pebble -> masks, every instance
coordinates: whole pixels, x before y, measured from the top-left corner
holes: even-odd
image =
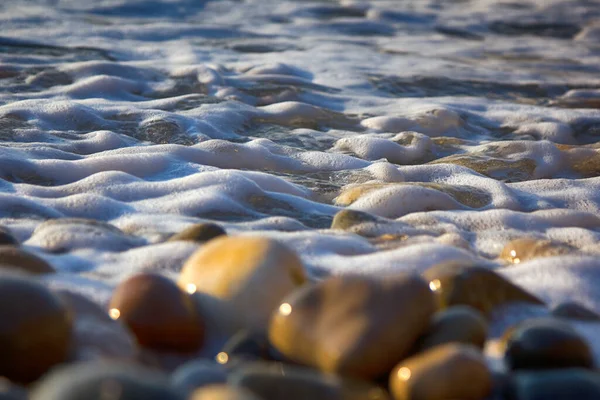
[[[211,223],[198,223],[200,224],[195,224],[172,236],[168,240],[169,242],[174,241],[191,241],[195,242],[202,243],[206,242],[220,236],[226,235],[225,230],[218,225]]]
[[[117,319],[130,328],[141,346],[163,351],[180,352],[192,352],[197,350],[203,345],[204,327],[203,322],[192,298],[167,277],[155,274],[138,274],[120,283],[114,292],[109,307],[109,314],[113,319]]]
[[[221,363],[231,358],[235,358],[247,360],[271,360],[273,351],[266,335],[245,330],[241,330],[229,339],[218,354],[217,357],[217,361]]]
[[[272,239],[256,237],[222,237],[213,240],[203,246],[185,262],[178,281],[178,285],[190,293],[200,292],[220,300],[228,305],[230,310],[235,310],[241,326],[259,332],[264,331],[273,312],[279,305],[283,297],[306,282],[305,272],[301,261],[294,251]]]
[[[450,399],[477,400],[485,398],[492,390],[493,381],[491,373],[487,366],[483,355],[473,346],[461,344],[446,344],[431,349],[404,360],[396,366],[390,375],[389,387],[395,400],[446,400]]]
[[[520,302],[538,304],[544,304],[541,300],[493,271],[482,267],[472,266],[462,266],[454,264],[444,264],[431,267],[422,274],[429,282],[430,287],[438,296],[441,308],[457,305],[468,305],[478,310],[487,316],[497,307],[511,303]]]
[[[16,246],[6,245],[2,245],[0,248],[0,268],[4,268],[32,274],[43,274],[54,273],[55,269],[47,262],[41,258]]]
[[[272,318],[269,330],[269,338],[274,347],[292,361],[318,368],[326,372],[334,372],[364,378],[374,378],[388,373],[397,362],[407,355],[419,337],[427,328],[430,318],[436,310],[434,295],[420,277],[411,274],[380,280],[348,276],[331,277],[314,285],[302,288],[286,298]]]
[[[500,258],[512,264],[517,264],[535,258],[557,256],[571,253],[575,250],[573,247],[560,243],[555,243],[549,240],[530,238],[520,238],[511,241],[505,245],[500,255]]]
[[[593,368],[594,362],[592,353],[588,344],[568,323],[553,318],[538,318],[526,320],[509,331],[505,338],[506,342],[505,359],[511,369],[547,369],[577,367],[588,368]]]
[[[574,319],[582,321],[600,321],[600,315],[593,311],[588,309],[582,305],[574,302],[566,302],[558,305],[552,310],[552,315],[556,317],[561,318]]]
[[[171,385],[187,397],[197,389],[211,385],[218,384],[224,384],[227,380],[228,372],[227,367],[212,360],[205,359],[201,359],[188,362],[175,370],[171,376]]]
[[[365,223],[375,223],[379,221],[376,217],[368,213],[360,211],[348,209],[344,209],[335,214],[331,225],[331,229],[344,230],[349,230],[353,227]]]
[[[471,344],[483,350],[487,335],[487,322],[484,316],[479,312],[473,308],[468,306],[454,306],[444,310],[437,312],[432,318],[428,329],[420,339],[417,347],[421,351],[437,346],[453,342],[458,343]]]
[[[262,400],[256,396],[250,391],[243,388],[238,388],[225,385],[212,385],[207,387],[199,389],[192,394],[189,400]]]
[[[7,228],[0,226],[0,245],[18,245],[18,241],[10,232]]]
[[[591,371],[583,369],[574,368],[568,369],[520,372],[513,374],[509,388],[509,395],[511,400],[595,400],[600,399],[600,374],[596,371]]]
[[[133,399],[154,400],[182,400],[186,399],[170,387],[167,377],[157,372],[129,364],[109,362],[89,362],[87,363],[77,363],[57,368],[52,371],[36,384],[31,392],[31,400],[129,400]]]
[[[4,376],[16,382],[27,383],[37,379],[51,367],[66,360],[71,342],[72,320],[69,310],[62,301],[45,287],[33,280],[15,276],[1,275],[0,283],[0,376]]]
[[[324,374],[312,369],[278,363],[268,363],[261,362],[249,364],[232,372],[228,381],[231,385],[248,389],[263,400],[303,400],[307,399],[314,400],[389,400],[389,395],[384,389],[367,382],[332,374]]]

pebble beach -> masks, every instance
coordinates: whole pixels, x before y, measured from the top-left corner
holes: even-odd
[[[16,0],[0,3],[0,400],[600,400],[600,0],[308,0]]]

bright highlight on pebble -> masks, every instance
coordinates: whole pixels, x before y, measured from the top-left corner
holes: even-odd
[[[229,358],[227,353],[223,352],[219,352],[215,358],[217,362],[221,364],[225,364],[227,363]]]
[[[117,320],[120,316],[120,310],[116,309],[117,308],[113,308],[109,310],[109,315],[113,320]]]
[[[279,311],[282,315],[287,316],[291,314],[292,310],[292,306],[288,303],[284,303],[279,307]]]
[[[190,294],[194,294],[197,290],[197,286],[191,283],[189,284],[187,284],[186,289],[187,293]]]
[[[397,374],[400,379],[405,380],[405,381],[410,379],[411,375],[412,375],[410,369],[406,367],[403,367],[399,369]]]
[[[429,286],[432,291],[436,291],[440,289],[441,287],[441,281],[438,279],[433,279],[429,284]]]

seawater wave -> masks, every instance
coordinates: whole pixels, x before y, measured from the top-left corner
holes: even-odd
[[[4,2],[0,7],[0,220],[29,250],[50,261],[61,273],[47,278],[49,285],[76,291],[105,306],[115,283],[141,270],[175,274],[197,246],[164,240],[195,222],[216,221],[233,234],[274,236],[298,251],[313,278],[329,274],[356,273],[382,275],[403,271],[420,271],[443,262],[465,262],[491,266],[552,305],[571,298],[600,313],[600,146],[600,2],[591,0],[469,1],[332,1],[250,0],[244,1],[39,0]],[[533,258],[508,266],[499,256],[507,242],[522,237],[544,238],[573,250],[567,255]],[[330,228],[334,214],[344,209],[367,212],[373,217],[342,230]],[[581,329],[600,355],[597,329],[588,325]]]

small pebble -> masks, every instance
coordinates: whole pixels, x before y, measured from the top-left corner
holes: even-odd
[[[260,332],[265,330],[272,312],[276,310],[284,296],[305,283],[306,279],[302,263],[294,251],[272,239],[253,237],[220,237],[209,242],[203,246],[185,262],[178,281],[179,286],[189,293],[200,292],[222,301],[229,305],[229,309],[235,311],[242,327]]]
[[[331,225],[331,229],[348,230],[354,226],[364,223],[374,223],[378,221],[377,217],[365,212],[354,210],[348,209],[344,209],[335,214]]]
[[[570,253],[574,251],[575,249],[565,244],[559,243],[555,243],[549,240],[530,238],[520,238],[511,241],[505,245],[500,255],[500,258],[512,264],[518,264],[525,261],[536,258],[556,256]]]
[[[270,363],[258,362],[249,364],[232,372],[228,381],[231,385],[248,389],[263,400],[303,400],[307,399],[314,400],[389,400],[389,395],[385,390],[367,382],[331,374],[324,374],[308,368],[294,366],[278,363]]]
[[[41,258],[18,247],[8,245],[0,246],[0,269],[6,269],[15,270],[19,272],[24,272],[32,274],[43,274],[54,273],[55,269],[47,262]]]
[[[528,319],[507,332],[505,358],[511,369],[547,369],[577,367],[588,368],[593,368],[594,362],[590,348],[586,341],[567,323],[556,319],[546,318]]]
[[[408,275],[384,280],[379,280],[347,276],[332,277],[311,286],[304,287],[287,297],[272,318],[269,331],[269,338],[274,347],[290,360],[326,371],[366,378],[374,378],[386,373],[411,350],[419,337],[427,328],[430,318],[436,310],[435,299],[427,284],[419,276]]]
[[[130,364],[126,364],[110,362],[88,362],[86,363],[76,363],[54,369],[35,385],[31,393],[31,400],[131,400],[135,399],[146,400],[184,400],[185,398],[170,387],[166,376],[154,371]]]
[[[600,321],[600,315],[593,311],[588,309],[582,305],[574,302],[566,302],[558,305],[552,310],[552,315],[556,317],[561,318],[573,319],[583,321]]]
[[[238,388],[225,385],[212,385],[197,390],[190,396],[190,400],[262,400],[256,396],[250,391],[243,388]]]
[[[28,383],[38,378],[53,366],[66,360],[71,342],[72,324],[71,314],[63,302],[45,287],[33,280],[15,276],[1,275],[0,283],[0,375],[20,383]]]
[[[141,346],[163,351],[180,352],[192,352],[197,350],[203,345],[204,329],[203,323],[192,298],[169,279],[163,276],[155,274],[141,274],[131,277],[118,285],[113,294],[109,307],[109,315],[114,319],[120,321],[131,329]]]
[[[195,224],[172,236],[168,240],[169,242],[174,241],[191,241],[201,243],[203,243],[220,236],[226,235],[225,230],[218,225],[210,223],[198,223],[200,224]]]
[[[481,353],[473,346],[461,344],[449,344],[435,347],[404,360],[396,366],[390,375],[389,383],[391,392],[395,400],[447,400],[451,399],[470,400],[477,400],[484,399],[493,390],[492,376]]]
[[[429,282],[429,286],[438,296],[439,303],[442,308],[457,305],[468,305],[478,310],[487,316],[496,308],[502,305],[518,302],[538,304],[544,304],[541,300],[493,271],[482,267],[472,266],[463,266],[452,264],[443,264],[432,267],[422,274]]]
[[[454,342],[458,343],[471,344],[481,349],[483,348],[487,335],[487,322],[484,316],[479,312],[473,308],[468,306],[454,306],[444,310],[437,312],[432,318],[428,329],[420,339],[417,347],[421,351],[440,345]]]
[[[508,389],[509,399],[514,400],[596,400],[600,399],[600,374],[596,371],[593,372],[588,370],[575,368],[570,369],[518,372],[513,375]]]

